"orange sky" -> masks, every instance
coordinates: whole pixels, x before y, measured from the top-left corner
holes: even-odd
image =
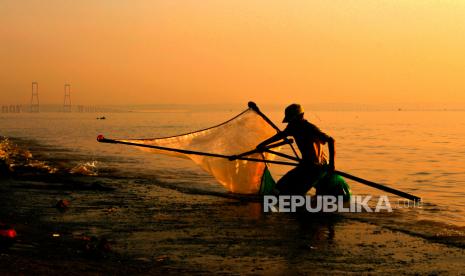
[[[202,0],[183,1],[127,0],[81,0],[77,1],[51,0],[0,0],[0,103],[27,103],[30,99],[31,80],[39,81],[41,103],[61,103],[63,99],[63,86],[65,82],[71,82],[73,103],[91,104],[158,103],[210,103],[245,102],[251,99],[261,103],[287,103],[293,101],[305,103],[335,102],[342,103],[465,103],[465,1],[397,0],[376,1],[366,0],[261,1],[251,0],[242,1]]]

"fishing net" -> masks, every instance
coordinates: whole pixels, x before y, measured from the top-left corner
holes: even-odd
[[[126,139],[117,141],[134,143],[178,149],[219,154],[224,155],[237,155],[252,150],[261,142],[277,133],[275,129],[258,113],[254,109],[250,108],[235,117],[219,125],[213,127],[198,131],[176,136],[162,138],[144,139]],[[214,157],[189,154],[157,149],[138,147],[142,150],[184,158],[190,159],[210,174],[230,192],[245,194],[265,194],[270,192],[274,185],[274,182],[269,171],[266,163],[243,160],[237,160],[231,161],[227,159]],[[274,154],[266,153],[253,153],[246,157],[271,160],[274,159]],[[274,148],[275,152],[280,148]]]

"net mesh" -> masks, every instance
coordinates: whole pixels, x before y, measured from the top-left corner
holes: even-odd
[[[181,135],[163,138],[143,139],[120,139],[116,141],[136,143],[179,149],[227,155],[237,155],[252,150],[262,141],[276,134],[276,130],[257,113],[250,108],[226,122],[210,128],[194,132]],[[261,192],[263,180],[269,174],[266,163],[242,160],[229,161],[231,160],[221,158],[181,153],[163,150],[140,147],[141,150],[184,158],[190,159],[211,175],[230,192],[245,194],[256,194]],[[268,153],[256,153],[246,157],[264,159],[273,160],[275,155]],[[273,150],[279,150],[279,147]]]

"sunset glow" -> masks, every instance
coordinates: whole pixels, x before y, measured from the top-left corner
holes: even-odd
[[[465,1],[255,1],[57,1],[31,1],[1,0],[0,5],[0,103],[27,103],[30,99],[30,86],[32,81],[39,81],[42,103],[61,103],[63,99],[63,85],[67,82],[72,83],[73,101],[85,104],[168,103],[243,103],[251,99],[266,103],[287,103],[293,101],[308,103],[438,103],[465,103]]]

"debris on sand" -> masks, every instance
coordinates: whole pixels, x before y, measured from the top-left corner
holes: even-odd
[[[157,256],[155,259],[156,262],[160,263],[164,263],[168,262],[170,258],[168,257],[170,256],[164,255],[159,255],[161,256]]]
[[[59,200],[55,205],[55,209],[56,207],[59,211],[63,212],[65,211],[69,208],[70,204],[70,201],[66,199],[63,199]]]
[[[100,238],[93,236],[90,237],[86,236],[85,236],[78,238],[84,242],[83,247],[83,254],[87,257],[92,259],[97,258],[105,258],[112,250],[111,243],[104,237]]]
[[[110,214],[111,213],[117,212],[118,210],[118,208],[114,207],[110,207],[112,208],[109,208],[105,211]]]

